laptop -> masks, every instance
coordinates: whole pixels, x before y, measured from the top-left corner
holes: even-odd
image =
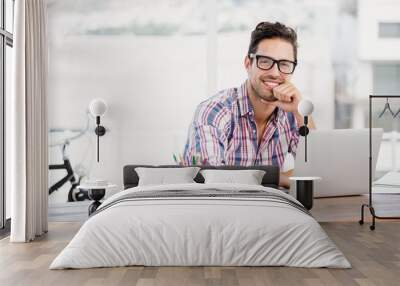
[[[369,129],[336,129],[332,130],[311,130],[307,138],[307,162],[305,162],[305,138],[301,136],[296,154],[294,172],[294,176],[316,176],[322,179],[314,182],[314,197],[321,197],[344,196],[366,194],[369,192]],[[375,127],[372,131],[372,177],[374,178],[375,170],[381,142],[383,134],[383,129]],[[291,190],[295,187],[292,183]]]

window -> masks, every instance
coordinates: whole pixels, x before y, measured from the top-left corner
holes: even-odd
[[[373,118],[375,119],[375,123],[374,127],[378,127],[383,128],[385,132],[383,138],[377,167],[377,171],[381,174],[391,171],[397,171],[400,160],[400,147],[399,142],[400,126],[398,116],[394,119],[388,112],[378,119],[379,114],[381,113],[385,105],[385,100],[375,100],[373,103]],[[374,94],[381,95],[400,95],[400,63],[393,62],[389,63],[375,63],[373,66],[373,86]],[[392,110],[396,114],[400,109],[400,99],[393,98],[388,101]]]
[[[6,192],[5,183],[5,138],[5,121],[4,123],[5,113],[6,95],[11,92],[11,80],[12,58],[11,50],[13,45],[13,28],[14,0],[0,0],[0,57],[1,61],[0,74],[0,229],[4,230],[6,225],[9,226],[7,222],[10,216],[9,199],[11,195]],[[3,231],[0,234],[1,235]]]
[[[400,63],[375,63],[373,66],[373,93],[377,95],[400,95]],[[394,130],[398,132],[400,131],[400,127],[398,123],[397,125],[398,120],[393,120],[392,116],[382,116],[380,121],[385,132],[390,132]],[[394,113],[400,108],[399,104],[399,100],[393,100],[390,104]],[[374,110],[376,117],[378,116],[382,108],[383,102],[376,101],[375,104],[377,104],[377,111]]]
[[[400,38],[400,23],[379,23],[379,31],[378,33],[380,38]]]
[[[400,94],[400,63],[377,63],[379,64],[374,64],[373,68],[374,88],[374,94]]]

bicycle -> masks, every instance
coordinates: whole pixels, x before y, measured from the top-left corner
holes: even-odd
[[[49,170],[60,170],[64,169],[68,172],[64,177],[52,185],[49,189],[49,195],[56,191],[69,181],[71,186],[68,192],[68,202],[81,201],[85,200],[89,200],[88,191],[84,189],[78,189],[77,186],[79,186],[81,181],[86,175],[86,171],[82,164],[78,164],[75,168],[76,170],[73,169],[67,152],[67,147],[70,145],[71,141],[81,137],[86,134],[89,129],[90,115],[87,111],[87,121],[85,129],[75,129],[57,128],[53,128],[49,130],[50,133],[61,132],[78,132],[78,134],[68,138],[64,138],[61,143],[49,144],[49,147],[62,146],[62,154],[63,164],[49,164]]]

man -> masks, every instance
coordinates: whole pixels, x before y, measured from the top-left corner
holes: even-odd
[[[197,109],[192,123],[190,127],[187,141],[184,152],[184,162],[189,165],[193,163],[193,158],[201,157],[199,163],[213,165],[239,165],[243,166],[258,165],[275,165],[282,168],[285,159],[290,152],[294,157],[299,139],[298,129],[303,123],[303,118],[298,112],[297,107],[301,97],[300,93],[290,80],[297,64],[297,36],[294,30],[280,23],[261,22],[257,25],[251,36],[248,52],[244,60],[244,64],[249,77],[241,87],[224,90],[200,104]],[[280,180],[280,186],[289,187],[288,177],[293,171],[281,173]],[[313,120],[309,118],[309,127],[314,128]]]

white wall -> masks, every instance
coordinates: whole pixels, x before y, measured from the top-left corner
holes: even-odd
[[[51,60],[49,74],[50,87],[49,92],[49,117],[50,127],[78,128],[85,126],[87,105],[94,98],[103,98],[108,104],[108,110],[101,122],[109,131],[100,140],[100,164],[95,163],[96,149],[96,138],[94,132],[70,143],[71,163],[74,165],[81,161],[86,151],[90,153],[82,163],[88,168],[92,168],[92,176],[104,178],[122,186],[122,169],[124,164],[140,163],[153,164],[173,163],[172,153],[182,152],[187,130],[197,104],[206,97],[205,64],[205,37],[176,37],[172,38],[154,37],[103,37],[78,36],[66,38],[61,42],[51,42],[50,53]],[[52,147],[50,151],[50,163],[61,163],[61,153],[59,147]],[[56,201],[66,200],[65,190],[54,194]],[[51,183],[57,179],[53,174],[58,173],[57,177],[62,176],[62,171],[50,171]],[[189,57],[181,55],[193,55]]]

